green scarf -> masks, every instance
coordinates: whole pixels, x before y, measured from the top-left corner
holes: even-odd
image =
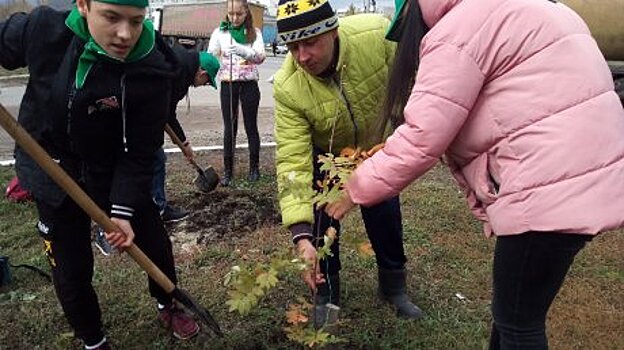
[[[237,43],[242,44],[246,44],[247,42],[246,30],[243,25],[237,27],[233,26],[231,22],[227,21],[222,21],[220,25],[220,30],[225,31],[229,31],[232,37]]]
[[[128,63],[137,61],[148,55],[153,49],[155,45],[155,34],[152,22],[147,18],[143,23],[143,29],[139,38],[134,47],[125,59],[121,59],[110,56],[107,52],[96,43],[89,32],[86,21],[80,14],[75,6],[66,19],[65,24],[81,39],[87,42],[79,59],[76,72],[75,86],[78,90],[83,86],[89,72],[93,65],[99,60],[104,59],[111,62],[122,63]]]

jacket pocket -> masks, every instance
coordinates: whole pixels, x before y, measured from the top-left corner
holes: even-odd
[[[467,182],[470,187],[474,192],[477,200],[484,204],[486,206],[495,202],[498,197],[498,184],[495,183],[492,176],[489,171],[488,164],[488,154],[486,153],[481,154],[463,168],[462,171]]]

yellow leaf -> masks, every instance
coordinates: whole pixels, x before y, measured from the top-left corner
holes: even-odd
[[[326,230],[326,234],[330,239],[335,240],[337,234],[337,230],[332,226],[331,226]]]
[[[356,154],[356,150],[351,147],[344,147],[340,152],[339,156],[342,157],[349,157],[355,154]]]
[[[370,257],[375,255],[374,251],[370,242],[363,242],[358,245],[358,252],[362,255]]]
[[[292,324],[307,323],[309,319],[308,318],[302,311],[300,308],[291,306],[290,310],[286,312],[287,323]]]

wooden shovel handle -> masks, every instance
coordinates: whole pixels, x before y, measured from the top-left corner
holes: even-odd
[[[76,183],[18,123],[5,108],[0,103],[0,124],[24,151],[29,154],[34,161],[70,196],[91,218],[107,232],[119,231],[118,227],[113,223],[105,212],[99,208],[96,204]],[[174,284],[134,243],[130,247],[125,249],[128,253],[154,281],[169,294],[176,288]]]
[[[180,150],[184,152],[185,147],[183,143],[170,126],[171,125],[167,124],[165,126],[165,131],[169,136],[174,143],[180,148]],[[190,159],[189,161],[194,168],[201,174],[205,173],[204,172],[198,164],[196,163],[194,159]]]

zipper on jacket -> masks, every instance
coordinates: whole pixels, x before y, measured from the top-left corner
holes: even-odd
[[[76,90],[75,82],[72,81],[68,93],[67,111],[66,128],[66,134],[69,152],[76,154],[76,151],[73,139],[71,136],[72,124],[72,112],[73,102],[75,98],[77,89]]]
[[[71,110],[73,105],[73,101],[75,97],[76,93],[76,89],[74,83],[72,83],[68,93],[67,111],[67,115],[66,132],[69,137],[71,130],[71,116],[72,112]]]
[[[86,180],[86,166],[85,162],[81,161],[77,161],[75,144],[71,136],[72,122],[72,112],[73,102],[75,98],[77,90],[75,85],[75,81],[72,81],[68,92],[67,113],[66,135],[67,135],[69,145],[68,146],[71,157],[65,157],[65,161],[71,162],[71,171],[75,171],[78,172],[74,175],[78,178],[76,180],[80,183],[84,183]]]
[[[358,138],[358,126],[355,119],[351,104],[345,93],[341,79],[339,76],[340,72],[334,76],[333,81],[337,85],[339,92],[340,96],[345,104],[349,115],[351,120],[354,127],[354,140],[355,144],[354,145],[356,149],[359,143]],[[341,70],[345,68],[344,65]]]
[[[126,76],[125,72],[124,72],[121,77],[120,84],[121,84],[121,88],[122,120],[122,130],[123,144],[124,152],[127,153],[128,151],[126,133],[126,101],[125,86],[126,88],[125,82]]]

